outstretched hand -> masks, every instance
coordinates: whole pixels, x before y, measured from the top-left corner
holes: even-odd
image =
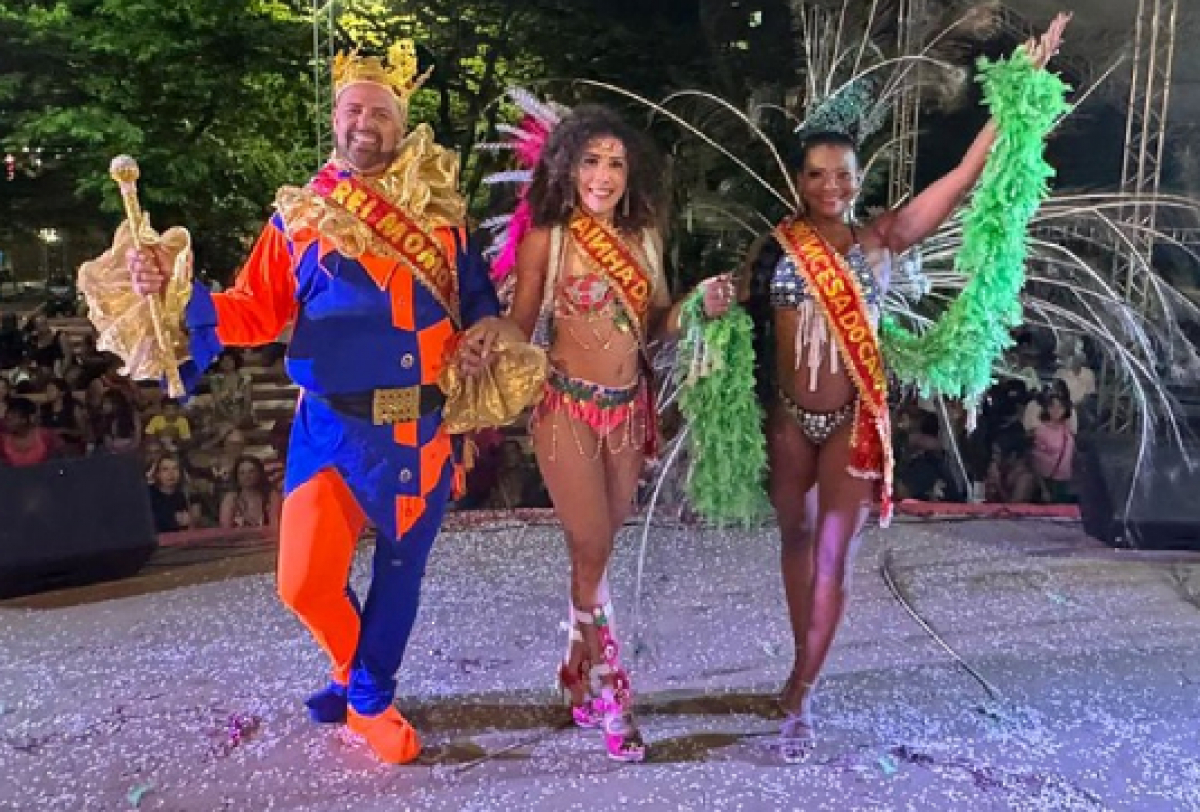
[[[1052,57],[1057,55],[1062,42],[1062,34],[1072,17],[1072,13],[1060,12],[1055,17],[1040,38],[1030,38],[1024,46],[1035,67],[1044,68]]]

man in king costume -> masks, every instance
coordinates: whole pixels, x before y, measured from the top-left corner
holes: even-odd
[[[331,682],[306,701],[311,718],[322,723],[347,723],[384,762],[407,763],[420,754],[419,736],[393,705],[397,675],[415,619],[426,562],[458,476],[456,447],[443,422],[444,395],[435,383],[447,365],[485,351],[472,328],[498,313],[498,302],[483,259],[468,249],[464,201],[456,190],[459,169],[456,155],[436,145],[427,124],[406,133],[407,100],[429,74],[419,75],[412,42],[394,45],[386,60],[338,56],[335,65],[334,156],[304,188],[284,187],[276,197],[276,209],[233,288],[217,295],[196,284],[184,314],[191,359],[182,369],[185,382],[198,376],[225,346],[273,342],[289,322],[294,326],[285,366],[301,390],[287,462],[278,572],[280,597],[298,616],[332,660]],[[377,530],[370,586],[361,602],[347,583],[358,538],[368,520]],[[159,251],[129,252],[134,288],[141,294],[159,294],[167,283]]]

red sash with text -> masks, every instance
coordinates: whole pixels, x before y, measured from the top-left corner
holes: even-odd
[[[892,515],[892,454],[890,422],[887,399],[887,382],[880,348],[859,283],[844,257],[830,246],[820,234],[802,219],[782,222],[774,232],[780,244],[794,262],[823,313],[857,389],[859,398],[851,438],[851,455],[848,469],[853,476],[881,480],[881,525],[886,525]]]
[[[416,278],[438,301],[449,314],[456,327],[461,327],[457,271],[455,265],[445,254],[441,242],[419,225],[400,208],[391,203],[359,178],[345,173],[333,164],[327,164],[309,185],[320,196],[355,217],[398,254]]]

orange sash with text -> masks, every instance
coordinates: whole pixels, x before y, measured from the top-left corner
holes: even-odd
[[[611,282],[632,322],[639,340],[644,342],[642,332],[642,324],[648,312],[652,294],[652,278],[643,267],[642,263],[617,232],[610,226],[582,212],[576,212],[569,222],[568,233],[591,269]]]

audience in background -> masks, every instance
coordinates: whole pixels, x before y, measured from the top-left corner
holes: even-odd
[[[41,464],[61,454],[61,445],[52,431],[37,425],[37,407],[25,398],[15,397],[8,400],[4,418],[6,430],[0,436],[0,464],[21,467]]]
[[[47,382],[40,410],[40,425],[55,432],[64,449],[72,455],[79,456],[85,452],[87,443],[87,423],[85,411],[81,403],[74,398],[70,387],[64,379],[57,378]]]
[[[253,387],[251,375],[242,368],[241,356],[235,350],[228,350],[219,357],[215,371],[208,376],[210,393],[212,397],[214,428],[218,430],[227,430],[231,428],[248,428],[254,425],[253,406]]]
[[[171,455],[165,455],[152,466],[150,473],[149,496],[156,532],[161,533],[175,532],[192,528],[194,523],[192,510],[184,484],[184,471],[179,458]]]
[[[141,439],[141,421],[131,402],[120,389],[115,387],[104,391],[101,397],[99,418],[95,422],[97,433],[94,442],[95,447],[109,453],[132,453],[138,449]]]
[[[39,313],[34,316],[30,324],[25,355],[49,375],[61,377],[65,369],[73,363],[74,354],[69,342],[61,331],[53,329],[46,315]]]
[[[162,402],[161,413],[152,417],[146,425],[144,435],[155,437],[161,441],[168,452],[178,454],[186,450],[192,439],[192,432],[188,418],[183,415],[180,404],[176,400],[168,399]]]
[[[33,465],[58,456],[92,453],[141,453],[157,525],[161,532],[202,527],[278,527],[290,421],[256,422],[253,379],[236,351],[223,354],[187,407],[166,398],[159,383],[129,381],[115,355],[97,351],[94,334],[78,336],[79,352],[71,352],[71,341],[40,312],[22,330],[13,314],[0,315],[0,465]],[[970,431],[962,404],[899,398],[895,404],[896,488],[900,497],[936,501],[960,501],[973,498],[1005,503],[1074,501],[1071,485],[1081,400],[1094,410],[1097,383],[1081,346],[1064,353],[1065,361],[1054,371],[1051,355],[1043,365],[1034,337],[1026,334],[1009,357],[1011,374],[993,387],[980,404],[977,423]],[[475,438],[479,454],[468,476],[468,495],[457,503],[458,509],[549,506],[545,489],[520,440],[499,429],[479,433]],[[259,363],[274,364],[281,354],[282,344],[253,356]]]
[[[1044,398],[1040,423],[1032,435],[1032,458],[1033,468],[1040,479],[1043,500],[1049,503],[1073,502],[1074,498],[1071,485],[1073,462],[1076,448],[1075,433],[1069,425],[1068,420],[1072,415],[1071,401],[1063,394],[1053,393]]]
[[[220,505],[219,526],[225,528],[278,527],[282,505],[281,494],[271,486],[262,462],[255,457],[243,456],[236,461],[235,472],[236,489],[224,495]]]

